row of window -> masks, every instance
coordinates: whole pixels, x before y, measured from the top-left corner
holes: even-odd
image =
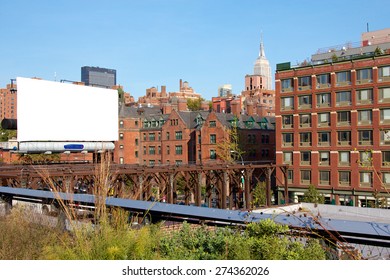
[[[298,96],[298,109],[322,108],[333,107],[331,93],[319,93],[315,95],[316,104],[313,105],[312,95],[302,95]],[[372,104],[374,100],[373,89],[364,89],[356,91],[355,104],[358,105]],[[347,106],[352,105],[352,91],[341,91],[335,93],[336,106]],[[378,88],[378,103],[390,103],[390,87],[384,88]],[[281,97],[281,111],[291,110],[295,110],[294,101],[294,96],[287,97]]]
[[[359,151],[359,164],[364,167],[372,165],[372,151]],[[350,151],[338,151],[338,166],[350,166],[351,162],[350,157]],[[319,151],[318,164],[322,166],[330,166],[330,151]],[[300,165],[312,165],[311,155],[311,151],[300,151]],[[390,166],[390,151],[381,151],[382,159],[382,166]],[[283,163],[293,165],[293,152],[283,152]]]
[[[363,69],[356,69],[356,84],[363,84],[373,82],[373,68],[367,68]],[[336,86],[345,86],[351,84],[351,71],[343,71],[335,73],[334,77]],[[329,73],[322,74],[316,75],[315,84],[316,88],[325,88],[331,86],[331,74]],[[307,90],[312,88],[312,76],[303,76],[297,78],[297,82],[298,90]],[[378,82],[386,81],[390,81],[390,66],[383,66],[378,68]],[[288,92],[294,90],[294,81],[293,77],[288,79],[281,79],[281,86],[282,92]]]
[[[358,125],[368,125],[372,123],[373,114],[371,109],[366,110],[357,110],[358,116]],[[351,111],[337,111],[337,126],[349,126],[351,123]],[[331,124],[331,119],[330,112],[325,112],[321,113],[317,113],[317,127],[329,127]],[[303,128],[312,127],[312,116],[309,112],[305,114],[299,114],[299,127]],[[390,124],[390,108],[380,109],[380,115],[379,124]],[[294,128],[294,118],[292,114],[290,115],[282,115],[282,128]]]
[[[373,130],[359,130],[358,133],[358,145],[366,146],[367,145],[373,145]],[[351,131],[337,131],[337,146],[347,146],[351,145]],[[303,132],[299,134],[299,146],[312,146],[313,141],[312,136],[313,132]],[[318,146],[330,146],[331,142],[330,132],[317,132],[318,142]],[[289,147],[294,145],[294,133],[282,133],[282,146]],[[387,130],[382,130],[381,133],[380,144],[385,145],[390,144],[390,132]]]
[[[327,186],[331,185],[331,179],[332,181],[332,185],[334,184],[333,180],[335,179],[338,180],[338,186],[351,186],[351,171],[337,171],[337,178],[328,170],[320,170],[318,174],[319,178],[319,185]],[[369,171],[363,171],[359,173],[359,177],[360,187],[372,187],[373,177],[373,173]],[[308,170],[300,170],[300,184],[311,184],[311,176],[314,171]],[[382,173],[382,177],[381,179],[385,185],[390,185],[390,173]],[[287,170],[287,177],[288,183],[293,183],[293,170]]]

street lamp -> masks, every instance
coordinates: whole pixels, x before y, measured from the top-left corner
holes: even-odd
[[[241,159],[241,164],[244,165],[244,163],[242,155],[238,152],[234,150],[230,150],[230,153],[235,153],[239,155]]]

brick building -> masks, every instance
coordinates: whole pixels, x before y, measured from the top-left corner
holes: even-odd
[[[387,203],[389,193],[387,189],[390,185],[390,114],[390,60],[389,43],[378,45],[363,43],[357,46],[335,48],[312,56],[312,63],[298,67],[291,67],[288,63],[278,64],[275,77],[276,103],[276,164],[290,164],[287,176],[290,198],[296,200],[311,185],[316,186],[326,197],[329,203],[369,206],[373,204]],[[284,174],[277,170],[277,180],[282,185],[284,181]]]
[[[228,136],[228,130],[236,125],[240,142],[240,148],[244,151],[242,161],[274,161],[275,149],[275,132],[272,118],[266,118],[243,116],[238,117],[232,114],[210,112],[206,111],[177,111],[168,106],[139,108],[122,106],[119,116],[119,139],[116,143],[114,161],[124,164],[139,164],[144,165],[167,164],[200,164],[211,161],[221,160],[218,155],[218,144],[226,140]]]
[[[17,117],[17,95],[16,84],[12,83],[13,84],[9,84],[4,88],[0,89],[0,119],[16,119]]]

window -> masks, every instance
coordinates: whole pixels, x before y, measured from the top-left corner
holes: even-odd
[[[286,164],[292,164],[293,162],[293,153],[291,152],[284,152],[283,155],[283,163]]]
[[[320,93],[322,94],[317,94],[317,108],[326,107],[330,107],[331,105],[331,98],[330,93]]]
[[[379,67],[378,70],[379,75],[378,73],[379,78],[378,81],[382,82],[383,81],[389,81],[390,79],[390,66],[382,66],[384,67]]]
[[[318,126],[321,127],[325,127],[330,126],[330,113],[318,113]]]
[[[338,131],[338,145],[343,146],[350,145],[351,143],[351,132],[349,131]]]
[[[293,170],[289,169],[288,171],[287,169],[287,182],[289,183],[293,183]]]
[[[383,175],[382,179],[384,184],[389,185],[390,185],[390,173],[382,173],[382,177]]]
[[[367,104],[371,104],[373,100],[373,93],[372,89],[366,89],[362,90],[357,90],[356,93],[356,101],[357,105]]]
[[[311,171],[309,170],[303,170],[300,172],[301,178],[301,183],[306,184],[310,184],[311,180]]]
[[[293,133],[283,133],[282,136],[283,146],[293,146]]]
[[[135,146],[138,146],[139,144],[139,139],[137,137],[135,140]]]
[[[337,112],[337,125],[340,126],[346,126],[350,125],[350,111],[340,111],[342,112]]]
[[[161,141],[161,132],[158,132],[158,141]]]
[[[330,171],[319,171],[319,175],[320,185],[330,185]]]
[[[175,134],[175,139],[178,140],[182,140],[182,131],[176,131]]]
[[[301,153],[301,165],[310,165],[311,163],[311,153],[308,151],[304,151],[302,152]]]
[[[119,128],[123,128],[124,126],[124,122],[122,119],[119,123]]]
[[[216,127],[216,121],[209,121],[209,127]]]
[[[304,114],[300,115],[300,127],[311,127],[311,115],[309,114]]]
[[[311,95],[306,95],[302,96],[299,96],[298,99],[298,105],[299,109],[304,109],[313,107],[312,106],[312,99]]]
[[[386,130],[381,130],[380,133],[380,137],[381,145],[389,145],[390,143],[390,130],[388,130],[384,129]]]
[[[300,133],[300,146],[311,146],[311,132],[302,132],[304,133]]]
[[[390,88],[379,88],[379,102],[382,103],[386,103],[390,102]]]
[[[124,164],[124,158],[122,157],[120,157],[120,164]]]
[[[336,95],[336,105],[342,106],[346,106],[351,104],[351,92],[349,91],[343,91],[341,92],[337,92]]]
[[[357,76],[357,80],[356,83],[359,84],[367,83],[372,82],[372,68],[369,68],[365,69],[360,69],[356,71]]]
[[[149,141],[155,141],[155,133],[149,133]]]
[[[210,137],[210,144],[216,144],[216,134],[211,134]]]
[[[124,149],[124,145],[120,145],[120,149]]]
[[[319,154],[319,165],[323,165],[322,166],[326,165],[326,166],[330,164],[330,152],[326,151],[320,151]]]
[[[135,151],[135,158],[138,158],[138,151]]]
[[[212,150],[214,149],[210,150],[210,158],[211,160],[215,160],[217,157],[216,150]]]
[[[298,90],[306,90],[311,88],[311,76],[307,76],[303,77],[298,77]]]
[[[175,148],[175,154],[178,155],[182,155],[183,151],[182,145],[176,145]]]
[[[390,123],[390,109],[381,109],[380,112],[380,123]]]
[[[294,109],[294,98],[292,97],[283,97],[285,98],[281,98],[281,107],[282,105],[281,109],[284,110],[290,110]]]
[[[143,133],[143,140],[146,141],[147,137],[146,133]]]
[[[351,72],[349,71],[342,71],[344,72],[340,72],[336,73],[336,84],[337,86],[341,86],[350,85],[351,83]]]
[[[283,128],[292,128],[293,126],[293,115],[284,115],[282,116]]]
[[[175,160],[175,165],[178,166],[182,165],[183,163],[183,161],[181,160]]]
[[[124,134],[122,133],[119,134],[119,139],[122,140],[124,139]]]
[[[155,164],[155,160],[149,160],[149,166],[154,166]]]
[[[170,140],[170,133],[168,132],[166,132],[166,140]]]
[[[318,132],[318,145],[321,146],[329,146],[330,144],[330,132]]]
[[[350,186],[350,171],[339,171],[339,184],[345,186]]]
[[[155,155],[155,146],[149,146],[149,155]]]
[[[342,166],[349,166],[350,164],[350,152],[348,151],[340,151],[339,154],[339,165]]]
[[[161,146],[158,146],[158,153],[160,156],[161,152]]]
[[[282,92],[286,92],[293,91],[293,79],[283,79],[285,80],[281,80],[281,84]]]
[[[170,153],[170,147],[168,144],[166,148],[167,155],[171,154]]]
[[[390,166],[390,151],[382,151],[382,166]]]
[[[362,166],[371,166],[372,160],[372,153],[369,151],[360,151],[359,154],[359,164]]]
[[[146,146],[143,146],[143,154],[146,155],[147,154],[147,150]]]
[[[372,145],[372,131],[370,130],[361,130],[363,131],[358,131],[359,143],[359,145]]]
[[[360,186],[365,187],[370,187],[372,183],[372,173],[370,172],[360,172]]]
[[[371,124],[372,118],[372,111],[370,110],[360,110],[362,111],[358,111],[358,124],[362,125]]]
[[[269,142],[269,135],[267,134],[262,134],[261,137],[262,135],[261,139],[261,143],[264,144],[268,144]],[[255,140],[255,135],[253,135],[254,137]]]
[[[317,75],[317,88],[323,88],[330,87],[330,74],[320,74],[322,75]]]

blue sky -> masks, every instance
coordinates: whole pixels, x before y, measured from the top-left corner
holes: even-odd
[[[0,55],[0,87],[5,87],[12,77],[40,77],[47,80],[80,80],[80,68],[85,65],[117,69],[117,82],[136,98],[145,94],[146,87],[166,85],[168,91],[178,91],[180,78],[189,82],[190,86],[208,100],[217,95],[218,86],[227,83],[232,84],[234,94],[243,91],[245,74],[253,74],[253,64],[258,55],[261,32],[264,40],[265,52],[274,73],[277,63],[290,62],[294,63],[307,59],[320,48],[359,41],[361,33],[366,31],[368,22],[370,31],[390,28],[390,18],[388,14],[388,0],[320,1],[228,0],[145,0],[139,1],[103,0],[0,0],[0,28],[1,32]]]

